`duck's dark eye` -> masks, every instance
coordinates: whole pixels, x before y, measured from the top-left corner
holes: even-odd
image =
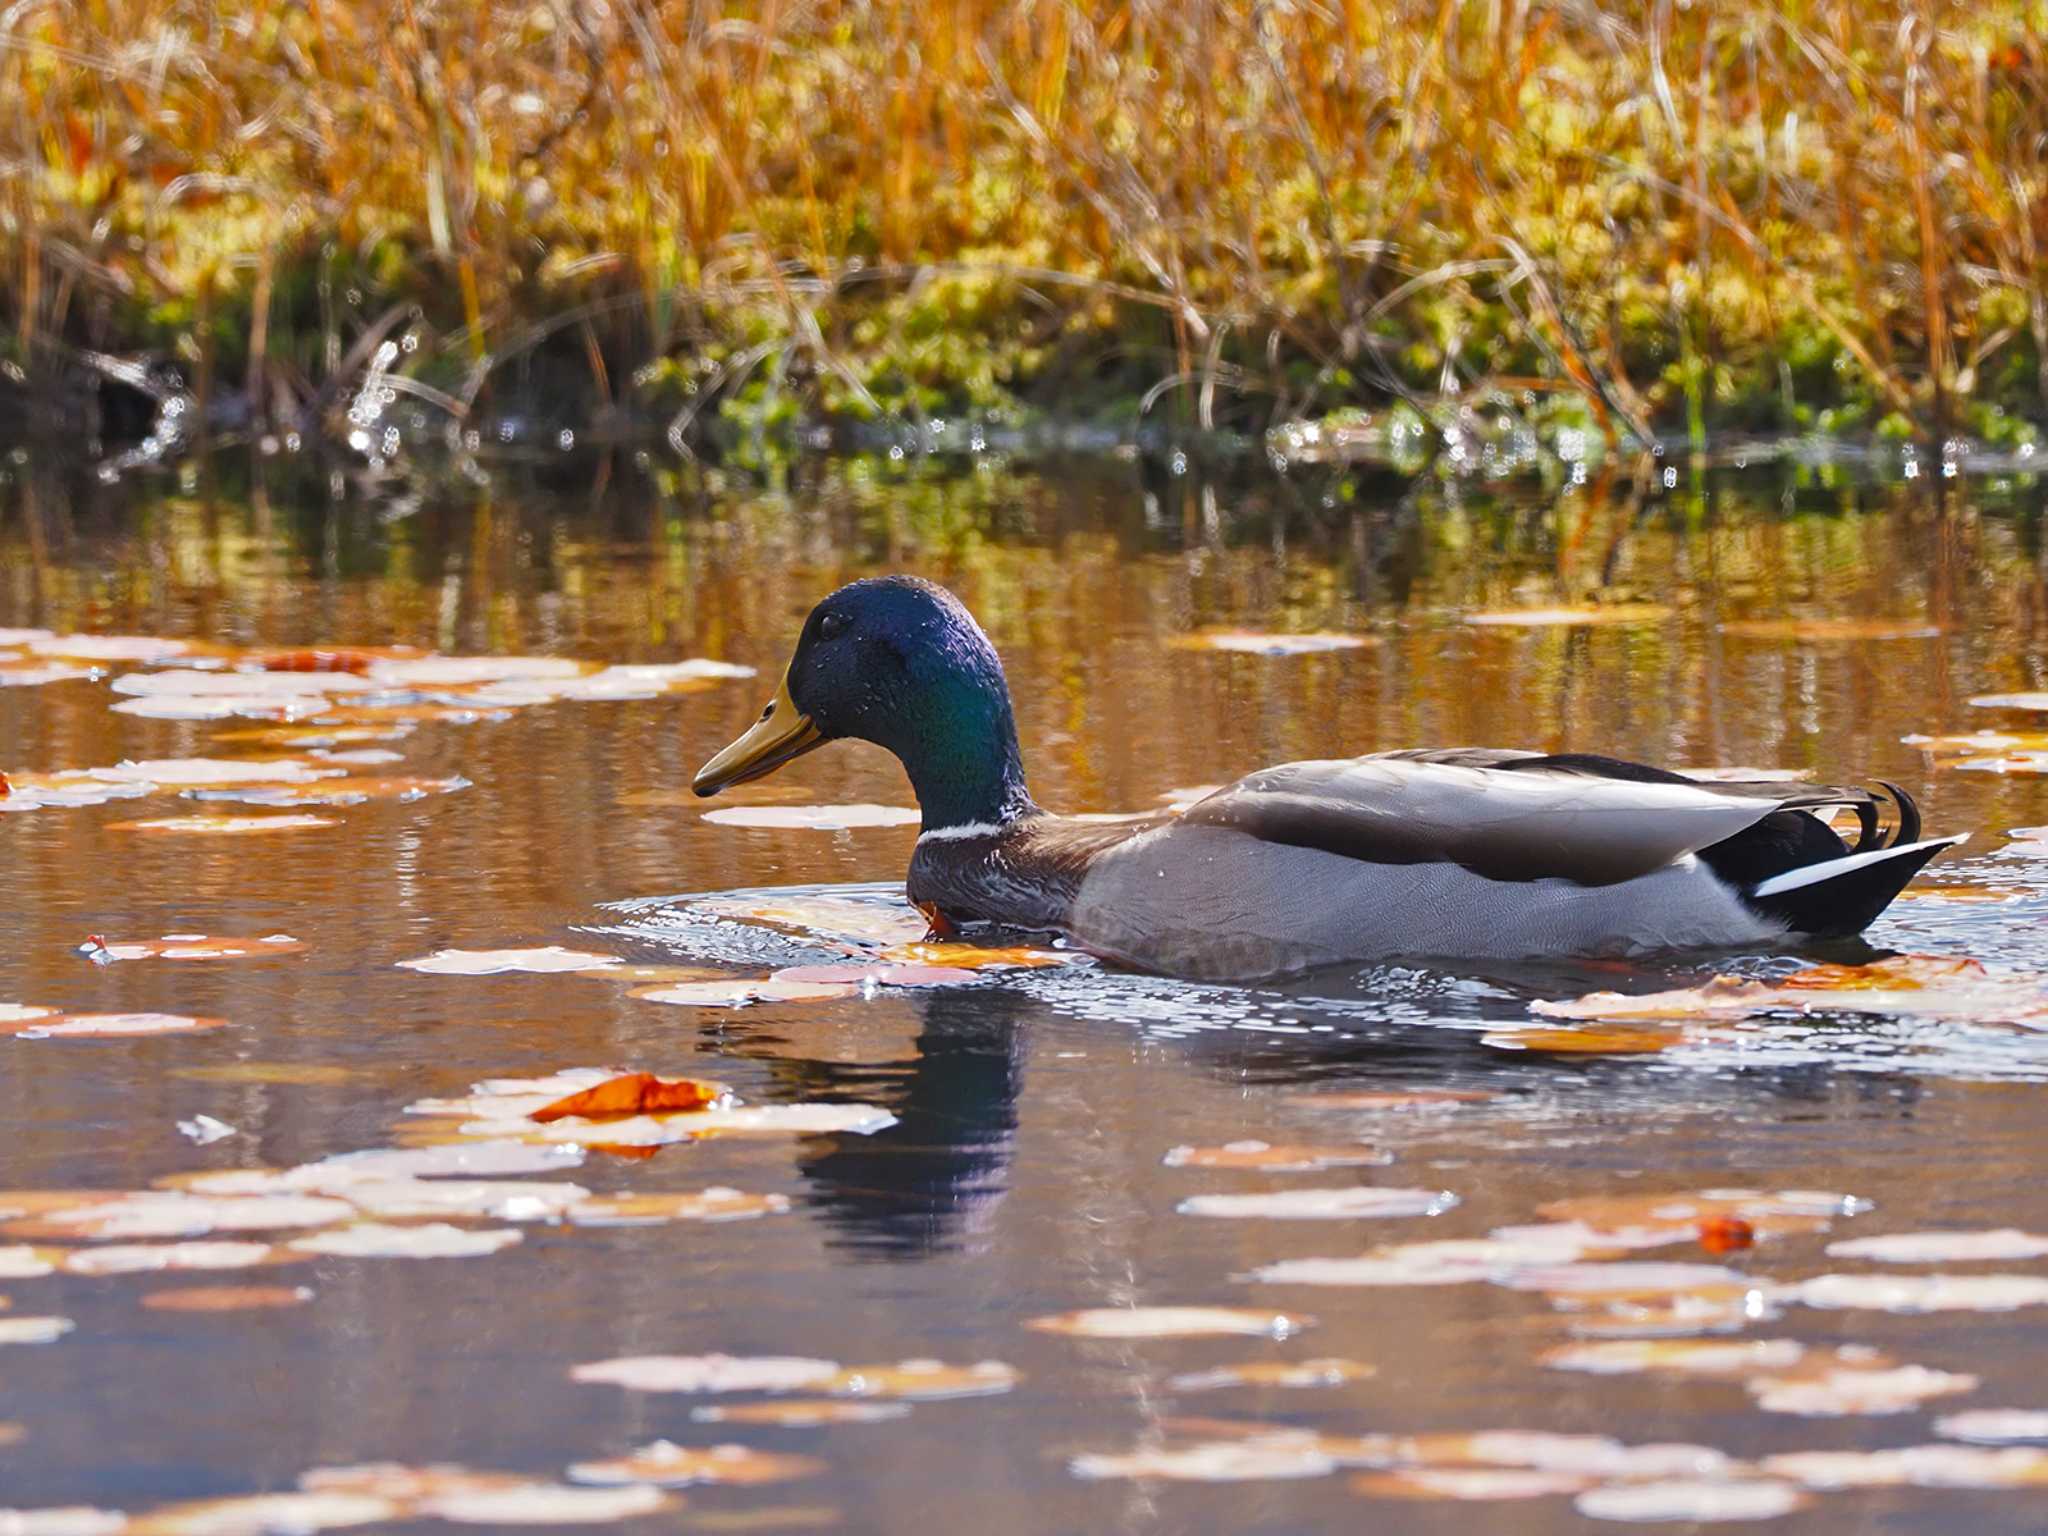
[[[821,641],[831,641],[845,631],[850,621],[844,613],[833,612],[822,616],[819,627],[819,637]]]

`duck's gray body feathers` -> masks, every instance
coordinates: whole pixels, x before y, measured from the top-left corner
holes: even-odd
[[[1175,814],[1086,823],[1037,813],[1005,825],[930,829],[920,841],[911,869],[910,895],[953,915],[1058,929],[1099,956],[1147,969],[1208,979],[1240,979],[1394,955],[1498,958],[1610,954],[1776,943],[1795,930],[1796,914],[1755,896],[1747,864],[1762,862],[1768,875],[1849,855],[1850,849],[1805,810],[1839,803],[1856,807],[1875,846],[1875,798],[1868,791],[1773,783],[1708,784],[1608,760],[1466,749],[1294,763],[1256,773]],[[1898,870],[1879,908],[1936,846],[1898,847]]]

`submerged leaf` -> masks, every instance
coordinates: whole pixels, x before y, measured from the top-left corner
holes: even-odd
[[[173,1504],[134,1518],[126,1528],[129,1536],[277,1536],[281,1533],[306,1536],[322,1531],[360,1526],[396,1519],[403,1513],[401,1506],[387,1499],[358,1494],[301,1492],[256,1495]]]
[[[1244,1140],[1211,1147],[1177,1146],[1168,1150],[1163,1159],[1164,1166],[1212,1169],[1240,1169],[1276,1172],[1310,1172],[1342,1167],[1380,1165],[1391,1162],[1391,1155],[1362,1144],[1330,1146],[1276,1145],[1258,1140]]]
[[[1740,638],[1785,641],[1845,642],[1934,639],[1942,634],[1941,626],[1910,620],[1890,620],[1875,618],[1796,618],[1792,619],[1727,621],[1718,626],[1723,634]]]
[[[690,1410],[693,1422],[735,1423],[794,1428],[817,1428],[834,1424],[883,1422],[903,1418],[912,1411],[906,1403],[800,1399],[729,1405],[704,1405]]]
[[[1378,644],[1375,636],[1324,632],[1294,633],[1272,633],[1232,629],[1212,629],[1176,636],[1169,642],[1176,648],[1281,657],[1316,654],[1365,648]]]
[[[1474,626],[1537,627],[1572,627],[1606,625],[1640,625],[1660,623],[1672,617],[1671,608],[1653,604],[1613,604],[1609,605],[1492,611],[1466,615],[1464,622]]]
[[[1269,1440],[1223,1441],[1176,1448],[1150,1448],[1122,1454],[1094,1453],[1073,1457],[1068,1464],[1070,1474],[1084,1481],[1130,1479],[1205,1482],[1260,1481],[1322,1477],[1334,1472],[1339,1464],[1308,1439],[1275,1439]]]
[[[1437,1500],[1492,1502],[1573,1494],[1593,1486],[1595,1479],[1585,1474],[1552,1470],[1472,1467],[1458,1468],[1413,1467],[1386,1472],[1355,1475],[1350,1484],[1354,1491],[1371,1496]]]
[[[1252,1386],[1300,1389],[1343,1385],[1368,1378],[1376,1374],[1376,1366],[1342,1358],[1321,1358],[1295,1362],[1277,1361],[1254,1362],[1175,1376],[1167,1384],[1173,1390],[1183,1392],[1204,1391],[1236,1386]]]
[[[921,964],[876,964],[843,963],[806,965],[785,968],[772,973],[771,981],[785,983],[917,988],[974,984],[980,980],[973,970]]]
[[[187,835],[236,835],[273,833],[331,827],[339,824],[335,819],[312,814],[289,814],[272,816],[196,816],[109,823],[108,830]]]
[[[146,1293],[141,1299],[143,1306],[153,1310],[181,1312],[214,1312],[283,1309],[304,1305],[313,1299],[315,1293],[307,1287],[257,1286],[196,1286]]]
[[[629,995],[651,1002],[678,1006],[741,1007],[756,1003],[819,1001],[859,995],[860,987],[849,983],[763,978],[736,978],[728,981],[687,983],[633,990]]]

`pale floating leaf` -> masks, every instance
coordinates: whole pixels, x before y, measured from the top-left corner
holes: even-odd
[[[248,1268],[289,1258],[265,1243],[226,1241],[193,1241],[189,1242],[117,1244],[74,1251],[65,1255],[61,1264],[66,1273],[102,1275],[172,1271],[206,1271]]]
[[[1326,1436],[1321,1443],[1345,1460],[1368,1465],[1485,1466],[1524,1468],[1603,1478],[1689,1478],[1722,1476],[1732,1463],[1724,1453],[1710,1447],[1681,1443],[1626,1444],[1607,1436],[1522,1430],[1495,1430],[1477,1432],[1365,1437],[1354,1446]]]
[[[768,925],[835,940],[890,945],[920,941],[929,929],[927,921],[910,908],[817,895],[795,895],[786,897],[713,897],[693,904],[696,911],[712,916]]]
[[[1835,1369],[1803,1377],[1758,1380],[1750,1383],[1750,1394],[1764,1411],[1808,1417],[1882,1416],[1916,1411],[1929,1400],[1973,1391],[1981,1384],[1977,1376],[1911,1365],[1887,1369]]]
[[[457,775],[443,778],[413,777],[337,777],[311,783],[231,789],[203,789],[186,791],[185,798],[206,802],[227,802],[270,807],[305,806],[348,806],[377,801],[408,803],[473,787],[468,779]]]
[[[591,1121],[573,1117],[524,1129],[528,1140],[618,1146],[662,1146],[709,1135],[768,1135],[869,1134],[896,1123],[894,1114],[866,1104],[802,1103],[789,1105],[736,1106],[614,1120]],[[496,1136],[504,1134],[505,1122],[489,1120],[464,1125],[465,1134]]]
[[[917,988],[976,984],[981,980],[974,970],[922,964],[839,963],[796,966],[775,971],[770,979],[781,984]]]
[[[479,1470],[452,1463],[411,1464],[392,1462],[372,1462],[314,1468],[300,1475],[297,1483],[303,1491],[366,1495],[408,1504],[419,1500],[447,1495],[489,1492],[534,1487],[539,1480],[518,1474]]]
[[[1633,1522],[1678,1522],[1701,1523],[1774,1519],[1798,1510],[1806,1500],[1799,1488],[1787,1483],[1767,1481],[1670,1480],[1644,1483],[1611,1485],[1582,1492],[1574,1502],[1579,1512],[1593,1519]]]
[[[65,1506],[37,1509],[0,1509],[0,1536],[112,1536],[128,1528],[129,1517],[123,1513],[84,1506]]]
[[[1030,1319],[1024,1325],[1035,1330],[1096,1339],[1176,1338],[1214,1336],[1255,1336],[1284,1339],[1315,1325],[1314,1317],[1250,1308],[1191,1306],[1151,1306],[1084,1309]]]
[[[1163,1159],[1164,1166],[1212,1169],[1243,1169],[1276,1172],[1312,1172],[1344,1167],[1378,1165],[1392,1161],[1391,1155],[1361,1144],[1332,1146],[1280,1145],[1250,1139],[1211,1147],[1177,1146],[1168,1150]]]
[[[397,967],[434,974],[480,976],[515,972],[534,973],[577,972],[621,965],[619,956],[573,950],[553,945],[543,947],[523,949],[477,950],[444,949],[424,957],[396,962]]]
[[[930,1359],[908,1359],[893,1365],[869,1365],[845,1367],[819,1386],[822,1391],[835,1395],[915,1401],[930,1401],[1004,1394],[1013,1389],[1020,1378],[1017,1370],[999,1361],[982,1361],[961,1367]]]
[[[1170,643],[1178,649],[1215,651],[1276,657],[1317,654],[1366,648],[1377,644],[1376,637],[1331,632],[1273,633],[1233,629],[1211,629],[1174,637]]]
[[[38,1019],[55,1017],[57,1013],[55,1009],[20,1004],[0,1003],[0,1024],[28,1023]]]
[[[339,824],[334,818],[310,814],[287,814],[270,816],[191,816],[109,823],[108,830],[185,835],[248,835],[286,832],[331,827]]]
[[[1297,1095],[1290,1101],[1303,1108],[1354,1111],[1398,1111],[1450,1109],[1490,1101],[1500,1097],[1496,1092],[1482,1090],[1374,1090],[1366,1091],[1324,1092]]]
[[[674,1499],[657,1488],[643,1485],[601,1488],[533,1484],[490,1491],[448,1494],[421,1502],[420,1513],[454,1523],[501,1526],[611,1523],[655,1513],[672,1506]]]
[[[617,1459],[576,1463],[566,1471],[571,1482],[604,1485],[631,1484],[676,1487],[698,1484],[759,1485],[815,1476],[827,1469],[825,1463],[813,1457],[760,1451],[737,1443],[688,1448],[661,1439]]]
[[[2048,1238],[2007,1228],[1981,1231],[1933,1231],[1879,1235],[1830,1243],[1825,1250],[1830,1256],[1865,1259],[1900,1264],[2023,1260],[2048,1256]]]
[[[462,657],[433,655],[413,658],[376,658],[367,669],[371,684],[385,689],[415,691],[473,687],[510,681],[579,678],[594,670],[591,664],[569,658],[490,656]]]
[[[193,1033],[220,1028],[227,1024],[225,1019],[154,1013],[80,1013],[58,1015],[30,1021],[17,1027],[0,1032],[12,1033],[23,1039],[125,1038]]]
[[[203,1236],[216,1231],[250,1232],[324,1226],[353,1217],[353,1208],[341,1200],[301,1194],[209,1197],[174,1191],[146,1191],[104,1196],[68,1210],[58,1208],[26,1221],[9,1221],[6,1229],[15,1235],[73,1240],[142,1239]]]
[[[1787,1477],[1819,1491],[1876,1487],[1913,1486],[1947,1488],[2006,1488],[2048,1485],[2048,1452],[2036,1447],[1985,1447],[1950,1444],[1931,1444],[1878,1451],[1823,1451],[1786,1453],[1764,1457],[1761,1468],[1771,1475]]]
[[[2048,692],[2015,692],[1984,694],[1972,697],[1969,702],[1973,707],[2031,711],[2048,711]]]
[[[340,770],[296,758],[250,759],[183,758],[179,759],[126,760],[111,767],[85,770],[94,778],[114,783],[150,785],[160,788],[221,788],[254,785],[279,785],[311,783],[340,775]]]
[[[691,1409],[692,1421],[711,1423],[733,1423],[794,1428],[815,1428],[844,1423],[871,1423],[902,1419],[912,1410],[904,1403],[826,1399],[796,1399],[731,1405],[704,1405]]]
[[[300,1492],[258,1495],[175,1504],[133,1518],[126,1529],[130,1536],[308,1536],[321,1531],[366,1525],[396,1519],[405,1511],[391,1500],[356,1494]]]
[[[136,636],[65,634],[29,638],[25,644],[33,653],[77,660],[148,663],[186,655],[195,648],[188,642],[165,638]]]
[[[841,831],[855,829],[907,826],[921,822],[921,812],[915,809],[864,803],[802,806],[755,805],[722,807],[702,813],[702,820],[711,824],[756,829]]]
[[[650,1192],[587,1198],[576,1203],[565,1212],[572,1224],[585,1227],[655,1225],[676,1221],[718,1222],[758,1218],[765,1215],[786,1213],[791,1209],[788,1197],[778,1194],[751,1194],[724,1187],[714,1187],[695,1192],[668,1194]]]
[[[1595,1479],[1580,1473],[1534,1469],[1416,1467],[1354,1476],[1350,1487],[1368,1496],[1458,1501],[1495,1502],[1574,1494],[1592,1486]]]
[[[193,934],[152,939],[109,942],[87,941],[78,951],[99,964],[148,959],[183,961],[256,958],[268,958],[302,952],[307,945],[285,933],[251,937],[227,937]]]
[[[1994,1445],[2033,1441],[2048,1441],[2048,1411],[2007,1409],[1981,1409],[1936,1418],[1934,1425],[1936,1433],[1950,1439]]]
[[[521,1181],[396,1179],[347,1183],[339,1191],[347,1206],[356,1212],[390,1222],[433,1218],[462,1217],[518,1222],[556,1220],[592,1199],[590,1191],[576,1184],[559,1181]]]
[[[629,995],[646,1001],[675,1006],[718,1007],[742,1007],[759,1003],[818,1001],[858,996],[861,989],[857,985],[841,982],[832,983],[760,977],[634,989]]]
[[[1784,1371],[1798,1365],[1806,1354],[1805,1346],[1791,1339],[1731,1340],[1648,1339],[1588,1341],[1547,1351],[1539,1362],[1551,1368],[1599,1374],[1652,1373],[1734,1379]]]
[[[572,1381],[616,1385],[631,1391],[697,1393],[746,1392],[786,1392],[817,1388],[837,1377],[842,1367],[834,1362],[800,1357],[735,1357],[713,1354],[698,1356],[652,1356],[626,1357],[576,1366],[569,1372]]]
[[[516,1229],[465,1230],[443,1223],[404,1225],[363,1222],[344,1228],[317,1233],[291,1241],[287,1246],[302,1253],[350,1257],[438,1258],[475,1257],[494,1253],[519,1242],[523,1235]]]
[[[74,680],[90,680],[100,675],[98,669],[89,665],[77,665],[59,661],[40,663],[10,660],[0,663],[0,688],[33,687]]]
[[[1270,1440],[1222,1441],[1176,1448],[1149,1448],[1121,1454],[1095,1453],[1076,1456],[1067,1463],[1071,1475],[1085,1481],[1131,1479],[1194,1482],[1233,1482],[1312,1478],[1330,1475],[1339,1465],[1311,1441],[1277,1438]]]
[[[50,1316],[25,1316],[21,1317],[0,1317],[0,1345],[31,1345],[52,1343],[75,1330],[76,1324],[69,1318]]]
[[[1616,625],[1629,626],[1660,623],[1672,617],[1671,608],[1652,604],[1613,604],[1607,605],[1494,611],[1466,615],[1464,623],[1485,627],[1571,627]]]
[[[2048,1279],[2026,1275],[1924,1276],[1830,1274],[1806,1280],[1793,1288],[1796,1300],[1816,1308],[1873,1310],[1909,1314],[1944,1312],[2003,1312],[2048,1303]]]
[[[1358,1187],[1291,1189],[1246,1193],[1197,1195],[1184,1199],[1175,1207],[1179,1213],[1214,1218],[1253,1218],[1299,1220],[1332,1220],[1435,1216],[1456,1206],[1460,1197],[1446,1190]]]
[[[1376,1374],[1376,1367],[1363,1362],[1338,1358],[1323,1358],[1292,1362],[1281,1361],[1255,1362],[1174,1376],[1167,1382],[1172,1391],[1197,1392],[1240,1386],[1251,1386],[1302,1389],[1338,1386],[1366,1379]]]

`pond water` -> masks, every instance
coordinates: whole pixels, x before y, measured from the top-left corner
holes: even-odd
[[[501,681],[418,672],[395,715],[365,655],[289,673],[315,697],[235,699],[233,715],[129,675],[221,676],[25,635],[0,638],[0,681],[64,663],[100,671],[0,690],[0,757],[19,812],[0,816],[0,1005],[225,1020],[202,1030],[74,1038],[9,1023],[3,1209],[0,1325],[69,1318],[62,1338],[0,1348],[0,1504],[155,1512],[156,1529],[575,1517],[707,1530],[1581,1530],[1590,1515],[1771,1515],[1810,1531],[2038,1530],[2036,1493],[1955,1485],[2048,1480],[2032,1451],[1758,1464],[1767,1456],[1942,1444],[1934,1420],[1971,1409],[2046,1409],[2031,1352],[2048,1344],[2046,1243],[1910,1264],[1824,1251],[1844,1239],[1952,1228],[2048,1232],[2048,1043],[2010,1003],[1655,1026],[1555,1048],[1531,1002],[1794,971],[1783,956],[1716,956],[1638,966],[1361,967],[1241,990],[1061,966],[979,972],[965,985],[696,1007],[634,995],[692,976],[402,968],[434,952],[545,948],[745,977],[917,937],[895,900],[916,827],[746,826],[706,820],[688,778],[761,708],[808,606],[851,576],[907,568],[953,585],[1005,654],[1036,796],[1064,811],[1134,810],[1275,761],[1424,744],[1517,745],[1905,784],[1934,832],[1973,835],[1869,933],[1877,948],[1977,959],[2025,989],[2048,918],[2048,843],[2009,833],[2048,819],[2042,715],[1969,701],[2048,685],[2048,588],[2038,490],[2023,482],[1875,483],[1802,470],[1718,474],[1646,504],[1596,484],[1553,495],[1392,497],[1142,476],[1115,462],[959,473],[836,465],[773,492],[703,481],[659,491],[638,477],[392,503],[301,492],[5,489],[0,628],[202,641],[218,666],[270,649],[369,647],[641,665],[704,658],[756,669],[752,678],[611,673],[569,698],[544,667]],[[719,1081],[745,1106],[833,1105],[817,1122],[608,1151],[480,1136],[448,1104],[479,1082],[604,1068]],[[355,1505],[178,1510],[179,1502],[293,1490],[309,1472],[365,1462],[447,1463],[549,1483],[661,1440],[810,1458],[789,1464],[731,1457],[656,1514],[629,1498],[424,1504],[373,1478]],[[841,744],[735,799],[750,808],[909,804],[899,769],[877,749]],[[430,1238],[408,1160],[365,1197],[352,1151],[512,1145],[480,1175],[540,1189],[452,1192]],[[20,809],[59,769],[284,756],[259,804],[208,799],[245,768],[132,770],[143,797]],[[624,1356],[1003,1364],[971,1377],[850,1379],[821,1366],[671,1368],[668,1392],[570,1374]],[[1031,1325],[1078,1308],[1252,1308],[1251,1334],[1100,1338]],[[281,1172],[212,1188],[315,1196],[321,1212],[130,1200],[105,1224],[73,1198],[232,1169]],[[1271,1266],[1521,1227],[1596,1197],[1647,1197],[1473,1258],[1399,1248],[1388,1272]],[[1214,629],[1355,635],[1365,646],[1252,655],[1175,643]],[[1936,1297],[1799,1285],[1827,1275],[2021,1277]],[[736,1190],[639,1226],[561,1200]],[[1629,1463],[1609,1445],[1456,1439],[1509,1429],[1698,1447]],[[218,837],[133,824],[215,815],[306,820]],[[759,1422],[790,1399],[882,1406],[842,1422]],[[1758,1346],[1737,1361],[1610,1340],[1646,1333]],[[1651,1198],[1729,1188],[1820,1193],[1675,1210]],[[262,1286],[228,1310],[173,1310],[160,1292]],[[2016,741],[1935,754],[1903,738],[1990,728]],[[1319,1385],[1206,1375],[1320,1360]],[[330,1251],[363,1243],[496,1249],[440,1258]],[[199,958],[88,955],[174,934]],[[1567,1262],[1730,1267],[1591,1278]],[[324,805],[336,773],[388,783]],[[1207,1153],[1250,1140],[1319,1154]]]

